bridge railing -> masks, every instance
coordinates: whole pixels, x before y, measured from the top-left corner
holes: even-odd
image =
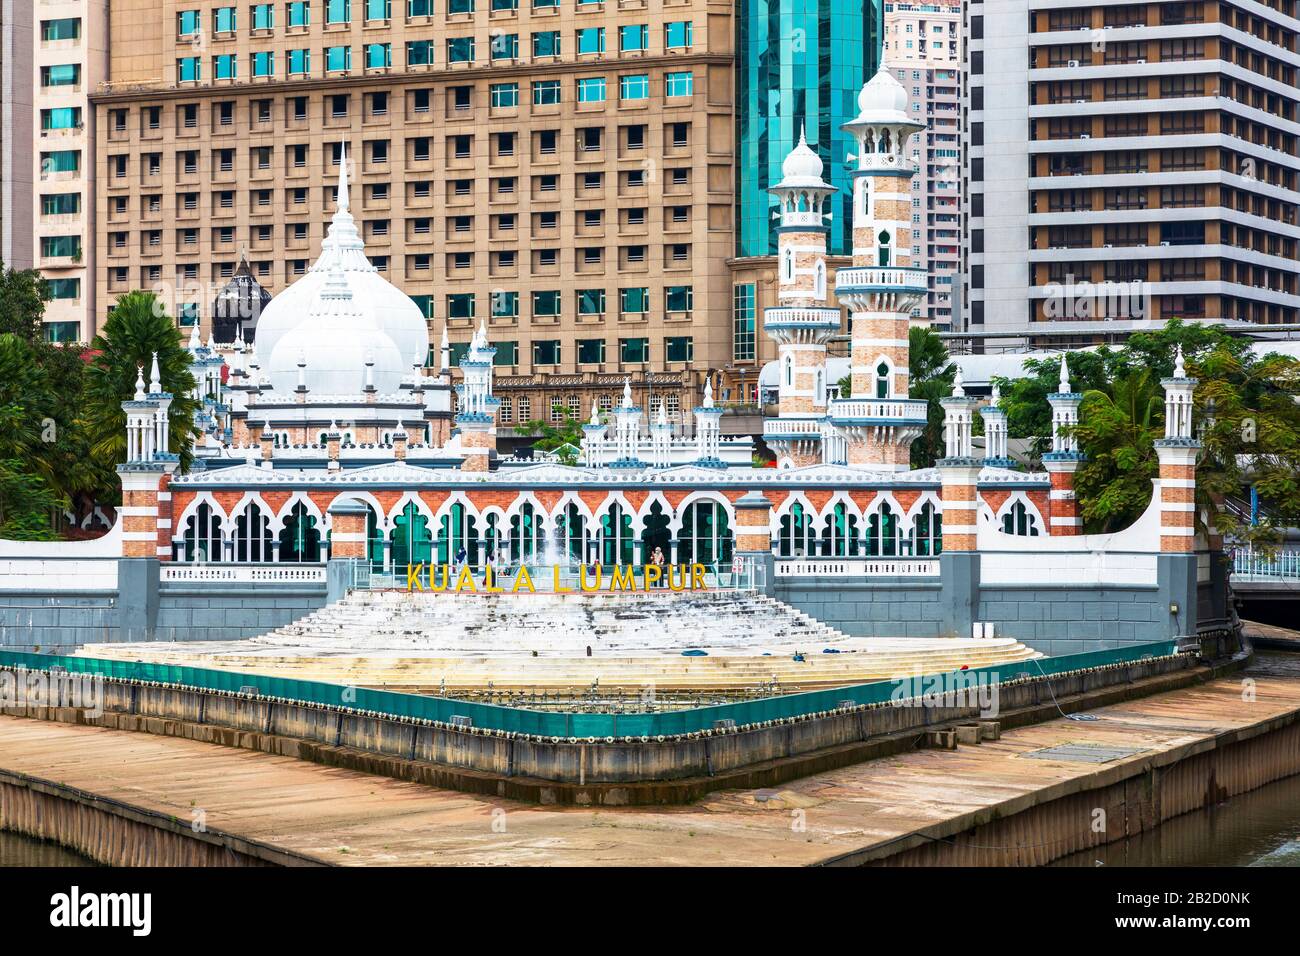
[[[167,683],[200,689],[283,699],[301,703],[371,712],[381,715],[431,721],[488,730],[568,738],[656,737],[710,731],[731,720],[738,726],[813,715],[842,708],[901,701],[935,691],[933,678],[943,676],[943,691],[1000,683],[1021,678],[1044,677],[1080,670],[1177,654],[1176,642],[1157,642],[1099,651],[1004,663],[938,675],[916,676],[660,713],[581,713],[538,710],[322,682],[168,664],[6,651],[0,651],[0,667],[97,675],[109,679]]]
[[[1248,580],[1300,581],[1300,551],[1289,551],[1281,550],[1270,553],[1259,552],[1251,548],[1240,548],[1233,551],[1233,576],[1239,579]]]

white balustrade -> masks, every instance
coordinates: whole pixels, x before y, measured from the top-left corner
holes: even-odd
[[[903,291],[926,292],[928,288],[928,279],[925,271],[894,267],[853,267],[837,269],[835,283],[837,290],[864,287],[881,287]]]
[[[941,571],[939,559],[895,558],[844,558],[840,559],[785,559],[775,561],[775,574],[777,578],[864,578],[887,577],[937,577]]]
[[[271,565],[227,564],[218,563],[195,564],[165,563],[161,569],[161,580],[165,582],[179,581],[249,583],[263,582],[286,583],[293,582],[322,583],[326,582],[326,567],[322,564],[303,564],[291,563]]]

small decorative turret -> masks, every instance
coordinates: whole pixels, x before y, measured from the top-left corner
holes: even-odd
[[[1008,451],[1008,421],[1006,411],[1000,407],[1000,387],[995,383],[993,387],[991,402],[978,409],[984,424],[985,444],[985,453],[984,464],[991,467],[1016,468],[1016,462],[1010,458]]]
[[[630,378],[625,378],[622,401],[615,411],[615,457],[609,466],[619,468],[639,468],[646,466],[639,456],[642,409],[633,404]]]
[[[593,401],[590,421],[582,426],[583,436],[582,444],[585,461],[588,467],[599,467],[604,464],[607,426],[601,419],[597,402]]]
[[[696,427],[697,455],[696,465],[711,468],[726,468],[719,455],[720,441],[720,422],[725,410],[716,406],[714,401],[711,378],[706,376],[702,405],[694,409]]]

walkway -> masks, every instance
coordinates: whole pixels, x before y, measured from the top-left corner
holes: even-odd
[[[999,739],[951,751],[925,750],[804,778],[776,791],[729,791],[685,808],[556,809],[460,794],[251,751],[228,749],[185,740],[0,716],[0,769],[37,776],[189,820],[194,807],[205,811],[208,826],[342,864],[753,865],[823,863],[919,831],[938,838],[968,829],[974,814],[1082,789],[1098,778],[1115,779],[1125,768],[1211,745],[1215,736],[1300,712],[1300,666],[1284,658],[1253,669],[1256,701],[1244,703],[1240,676],[1094,711],[1097,722],[1054,721],[1010,731]],[[1140,754],[1103,763],[1024,758],[1025,753],[1067,743],[1143,749]]]

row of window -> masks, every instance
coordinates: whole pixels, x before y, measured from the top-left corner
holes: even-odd
[[[671,71],[664,74],[663,94],[667,97],[688,97],[693,95],[693,71]],[[283,61],[288,77],[306,77],[312,72],[312,50],[306,48],[287,51]],[[620,97],[624,100],[648,99],[651,80],[648,74],[620,76]],[[326,73],[351,71],[353,64],[353,48],[349,46],[334,46],[323,49]],[[237,80],[240,76],[238,54],[219,54],[211,57],[212,78],[219,80]],[[605,98],[606,77],[578,78],[577,102],[603,102]],[[363,47],[366,69],[387,69],[391,67],[391,44],[375,43]],[[560,80],[549,80],[532,83],[534,106],[561,103]],[[276,54],[270,50],[251,54],[251,77],[259,79],[276,77]],[[202,78],[202,62],[199,56],[177,58],[178,82],[200,82]],[[472,62],[474,58],[474,39],[448,40],[449,61],[453,63]],[[517,36],[493,38],[493,59],[518,57]],[[426,65],[432,63],[431,52],[428,59],[411,60],[412,44],[408,44],[408,65]],[[518,84],[507,84],[516,90],[510,103],[493,102],[493,106],[518,106]],[[513,46],[503,46],[507,51],[497,56],[497,40],[514,41]]]
[[[649,337],[628,337],[617,339],[618,361],[623,364],[645,364],[651,361],[651,343]],[[599,365],[607,362],[607,340],[603,338],[577,339],[573,344],[577,365]],[[692,362],[694,357],[693,336],[669,336],[662,340],[663,362]],[[562,339],[532,341],[532,365],[537,366],[550,366],[562,364],[564,348]],[[497,341],[490,344],[497,348],[492,363],[497,366],[519,366],[519,343],[515,341]],[[449,358],[452,367],[457,367],[469,348],[469,343],[451,343]]]
[[[532,318],[559,318],[562,313],[562,293],[556,289],[532,292]],[[601,316],[607,311],[607,291],[602,288],[576,290],[576,314],[583,316]],[[650,312],[650,292],[648,288],[624,288],[618,290],[619,311],[625,314],[641,314]],[[688,285],[664,287],[664,311],[670,313],[690,313],[693,308],[693,287]],[[446,296],[447,318],[469,320],[476,317],[477,293],[453,293]],[[495,318],[517,317],[519,312],[519,293],[515,291],[498,291],[489,294],[491,316]],[[425,312],[427,317],[432,318],[433,296],[416,296],[415,300]]]
[[[523,423],[533,420],[533,399],[528,396],[512,397],[507,395],[501,398],[499,421],[503,424]],[[584,420],[586,413],[579,395],[571,394],[564,397],[554,396],[549,399],[550,421],[555,424],[562,423],[567,417],[579,421]],[[650,421],[656,420],[661,405],[670,421],[678,421],[681,413],[681,395],[671,392],[664,396],[652,395],[650,403]],[[597,404],[602,416],[608,416],[616,404],[614,395],[605,394],[598,397]],[[665,343],[682,340],[665,339]]]
[[[211,12],[211,31],[216,34],[232,34],[239,30],[239,11],[235,5],[215,7]],[[312,3],[308,0],[292,0],[284,4],[284,23],[290,29],[309,27],[312,22]],[[192,41],[203,33],[202,10],[192,9],[177,12],[177,38]],[[249,24],[252,31],[274,30],[276,26],[276,3],[262,2],[252,4],[249,9]],[[363,22],[377,22],[392,20],[394,0],[356,0]],[[353,0],[318,0],[323,3],[326,25],[342,25],[351,23],[353,16]],[[404,0],[407,19],[432,17],[435,13],[434,0]],[[476,0],[447,0],[446,15],[473,14],[476,10]],[[486,8],[493,12],[518,11],[521,0],[484,0]],[[689,22],[684,32],[679,23],[669,37],[678,45],[689,45]],[[530,0],[532,9],[560,8],[560,0]],[[602,0],[576,0],[578,6],[601,4]],[[399,11],[404,6],[401,0],[396,5]]]

